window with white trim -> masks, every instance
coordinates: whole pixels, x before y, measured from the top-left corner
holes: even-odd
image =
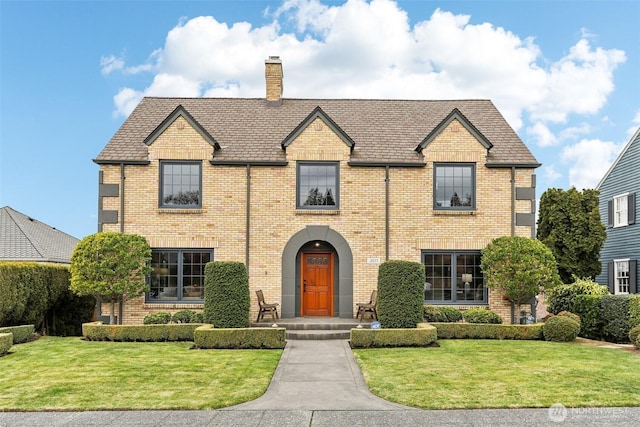
[[[614,198],[614,227],[624,226],[628,225],[628,194],[624,194]]]
[[[614,260],[615,271],[614,294],[629,294],[630,288],[630,280],[629,259],[625,260]]]

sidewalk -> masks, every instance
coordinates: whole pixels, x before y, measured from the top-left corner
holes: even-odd
[[[542,426],[580,427],[611,426],[640,426],[640,408],[584,408],[568,409],[561,406],[537,409],[441,410],[425,411],[388,402],[373,395],[367,388],[347,340],[305,341],[289,340],[266,393],[256,400],[231,407],[213,411],[98,411],[76,412],[0,412],[0,427],[69,426],[155,426],[162,427],[185,426],[327,427],[348,426],[511,426],[521,427]]]

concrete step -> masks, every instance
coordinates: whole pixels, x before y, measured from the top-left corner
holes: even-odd
[[[360,326],[364,328],[369,328],[371,321],[367,320],[360,321],[356,319],[332,318],[308,318],[278,319],[277,320],[265,319],[258,323],[253,323],[251,327],[268,327],[275,324],[286,329],[286,338],[293,340],[316,340],[339,339],[349,339],[351,329]]]

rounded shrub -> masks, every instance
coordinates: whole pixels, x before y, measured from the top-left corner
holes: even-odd
[[[564,316],[572,319],[578,323],[579,324],[581,323],[581,319],[579,315],[576,314],[569,311],[562,311],[558,313],[558,316]]]
[[[192,314],[190,321],[190,323],[204,323],[204,317],[202,312],[198,312],[194,311]]]
[[[488,309],[476,308],[465,310],[462,314],[464,320],[468,323],[500,324],[503,322],[502,318],[496,313]]]
[[[192,310],[182,310],[173,314],[172,318],[172,322],[177,323],[191,323],[191,321],[192,317],[195,312]]]
[[[637,325],[630,330],[628,336],[629,334],[629,339],[632,344],[637,348],[640,348],[638,339],[640,336],[640,325]]]
[[[425,304],[423,307],[423,314],[425,322],[446,322],[447,320],[446,316],[441,312],[440,307]]]
[[[554,316],[546,321],[543,326],[543,333],[545,340],[557,342],[567,342],[575,340],[579,331],[580,327],[578,322],[567,316]]]
[[[168,312],[157,312],[145,316],[143,320],[143,324],[167,324],[171,321],[172,315]]]
[[[458,308],[454,307],[446,306],[441,306],[443,307],[439,307],[441,314],[442,314],[446,317],[446,321],[449,322],[458,322],[463,319],[463,315],[462,313]]]

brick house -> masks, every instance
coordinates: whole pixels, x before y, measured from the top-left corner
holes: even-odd
[[[272,57],[265,61],[266,99],[176,98],[144,98],[94,161],[99,165],[99,230],[135,233],[145,236],[154,250],[149,293],[124,305],[120,323],[141,323],[146,313],[203,308],[203,265],[211,260],[242,261],[249,270],[253,316],[258,313],[254,290],[263,289],[267,302],[280,302],[282,317],[313,316],[354,317],[356,303],[368,301],[371,291],[377,287],[378,264],[392,258],[423,262],[427,273],[425,302],[462,307],[490,307],[510,321],[509,303],[485,288],[480,265],[480,251],[494,238],[506,235],[534,236],[535,169],[541,166],[489,100],[426,101],[283,98],[283,75],[281,59]]]

